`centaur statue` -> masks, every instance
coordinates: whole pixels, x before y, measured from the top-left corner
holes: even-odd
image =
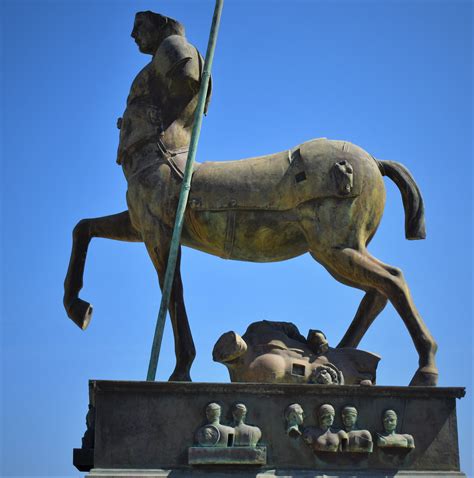
[[[436,385],[438,373],[435,363],[436,344],[415,306],[402,272],[370,255],[366,248],[381,221],[385,200],[384,175],[393,180],[400,190],[405,210],[406,239],[423,239],[425,235],[423,201],[419,190],[409,171],[400,163],[378,160],[362,149],[348,142],[321,138],[309,141],[278,153],[236,161],[195,163],[180,244],[228,259],[258,262],[282,261],[308,252],[340,282],[365,291],[365,295],[350,326],[337,347],[357,347],[366,331],[389,300],[404,321],[419,355],[419,366],[410,385]],[[198,51],[185,39],[183,26],[173,19],[147,11],[136,14],[132,35],[141,52],[152,56],[152,60],[139,72],[132,85],[123,117],[118,120],[120,135],[117,162],[121,165],[128,184],[127,198],[128,210],[111,216],[82,220],[74,227],[72,252],[65,282],[64,304],[68,315],[82,330],[86,328],[92,316],[92,306],[80,298],[88,243],[94,237],[144,243],[156,269],[162,288],[183,174],[190,140],[202,72],[203,60]],[[195,350],[184,303],[179,254],[169,305],[175,343],[176,366],[169,380],[189,381]]]

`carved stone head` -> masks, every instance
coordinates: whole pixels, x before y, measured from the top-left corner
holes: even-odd
[[[342,421],[344,425],[344,428],[348,431],[352,430],[355,426],[357,421],[358,413],[356,408],[352,406],[347,406],[343,408],[342,413]]]
[[[218,421],[219,421],[221,414],[221,407],[219,404],[215,403],[210,403],[206,408],[206,416],[209,422]]]
[[[304,417],[304,413],[303,409],[300,405],[295,403],[287,407],[286,411],[285,412],[285,417],[287,421],[289,424],[293,424],[302,425],[303,423]]]
[[[312,383],[324,385],[340,385],[344,384],[344,378],[342,372],[339,370],[332,364],[328,362],[327,364],[316,367],[312,372],[309,378],[309,383]]]
[[[394,433],[396,430],[398,418],[396,412],[393,410],[389,409],[384,412],[382,420],[384,429],[386,433]]]
[[[307,342],[308,344],[314,352],[319,355],[324,354],[328,351],[329,345],[326,337],[324,333],[319,330],[314,330],[312,329],[308,331]]]
[[[184,28],[180,23],[173,19],[150,11],[145,11],[136,13],[134,25],[131,35],[137,44],[140,52],[153,55],[156,51],[163,39],[173,34],[184,35]]]
[[[285,412],[285,416],[287,428],[287,433],[290,437],[295,438],[299,437],[301,434],[299,427],[303,424],[304,418],[304,413],[303,409],[300,404],[295,403],[288,406]]]
[[[333,425],[335,414],[335,410],[333,406],[329,404],[324,404],[319,408],[318,413],[318,421],[321,428],[328,428]]]
[[[238,403],[233,407],[232,411],[232,415],[235,421],[239,423],[244,421],[246,417],[247,411],[247,407],[242,403]]]

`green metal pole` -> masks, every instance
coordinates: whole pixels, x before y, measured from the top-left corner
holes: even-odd
[[[179,200],[170,248],[164,283],[162,291],[162,297],[154,335],[147,377],[147,382],[155,380],[165,323],[175,272],[181,234],[184,221],[184,216],[189,194],[193,164],[195,160],[202,123],[212,64],[223,5],[223,0],[216,0],[210,35],[204,65],[194,122],[186,165]]]

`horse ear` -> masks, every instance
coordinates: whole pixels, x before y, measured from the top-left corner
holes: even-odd
[[[240,335],[232,331],[230,331],[223,334],[216,343],[213,350],[213,360],[220,363],[227,363],[241,357],[247,350],[247,345]]]

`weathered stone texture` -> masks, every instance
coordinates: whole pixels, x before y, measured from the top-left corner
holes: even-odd
[[[263,469],[338,470],[366,471],[373,470],[389,470],[392,477],[397,470],[449,472],[459,472],[459,459],[455,399],[464,396],[464,388],[331,386],[283,384],[229,384],[90,381],[91,402],[95,409],[95,434],[94,469],[192,469],[188,464],[188,449],[195,445],[195,431],[204,424],[203,411],[210,402],[218,402],[222,408],[222,420],[232,420],[232,406],[237,402],[244,402],[248,407],[248,421],[262,430],[261,444],[267,447],[267,463]],[[341,412],[345,406],[352,405],[358,409],[358,426],[373,433],[383,431],[382,419],[385,409],[397,410],[399,431],[414,436],[416,449],[388,452],[375,446],[373,452],[368,454],[334,453],[327,455],[314,453],[300,438],[294,439],[288,436],[285,410],[293,403],[300,403],[305,412],[304,426],[315,426],[317,422],[314,413],[323,403],[330,403],[336,411],[334,427],[343,428]]]

